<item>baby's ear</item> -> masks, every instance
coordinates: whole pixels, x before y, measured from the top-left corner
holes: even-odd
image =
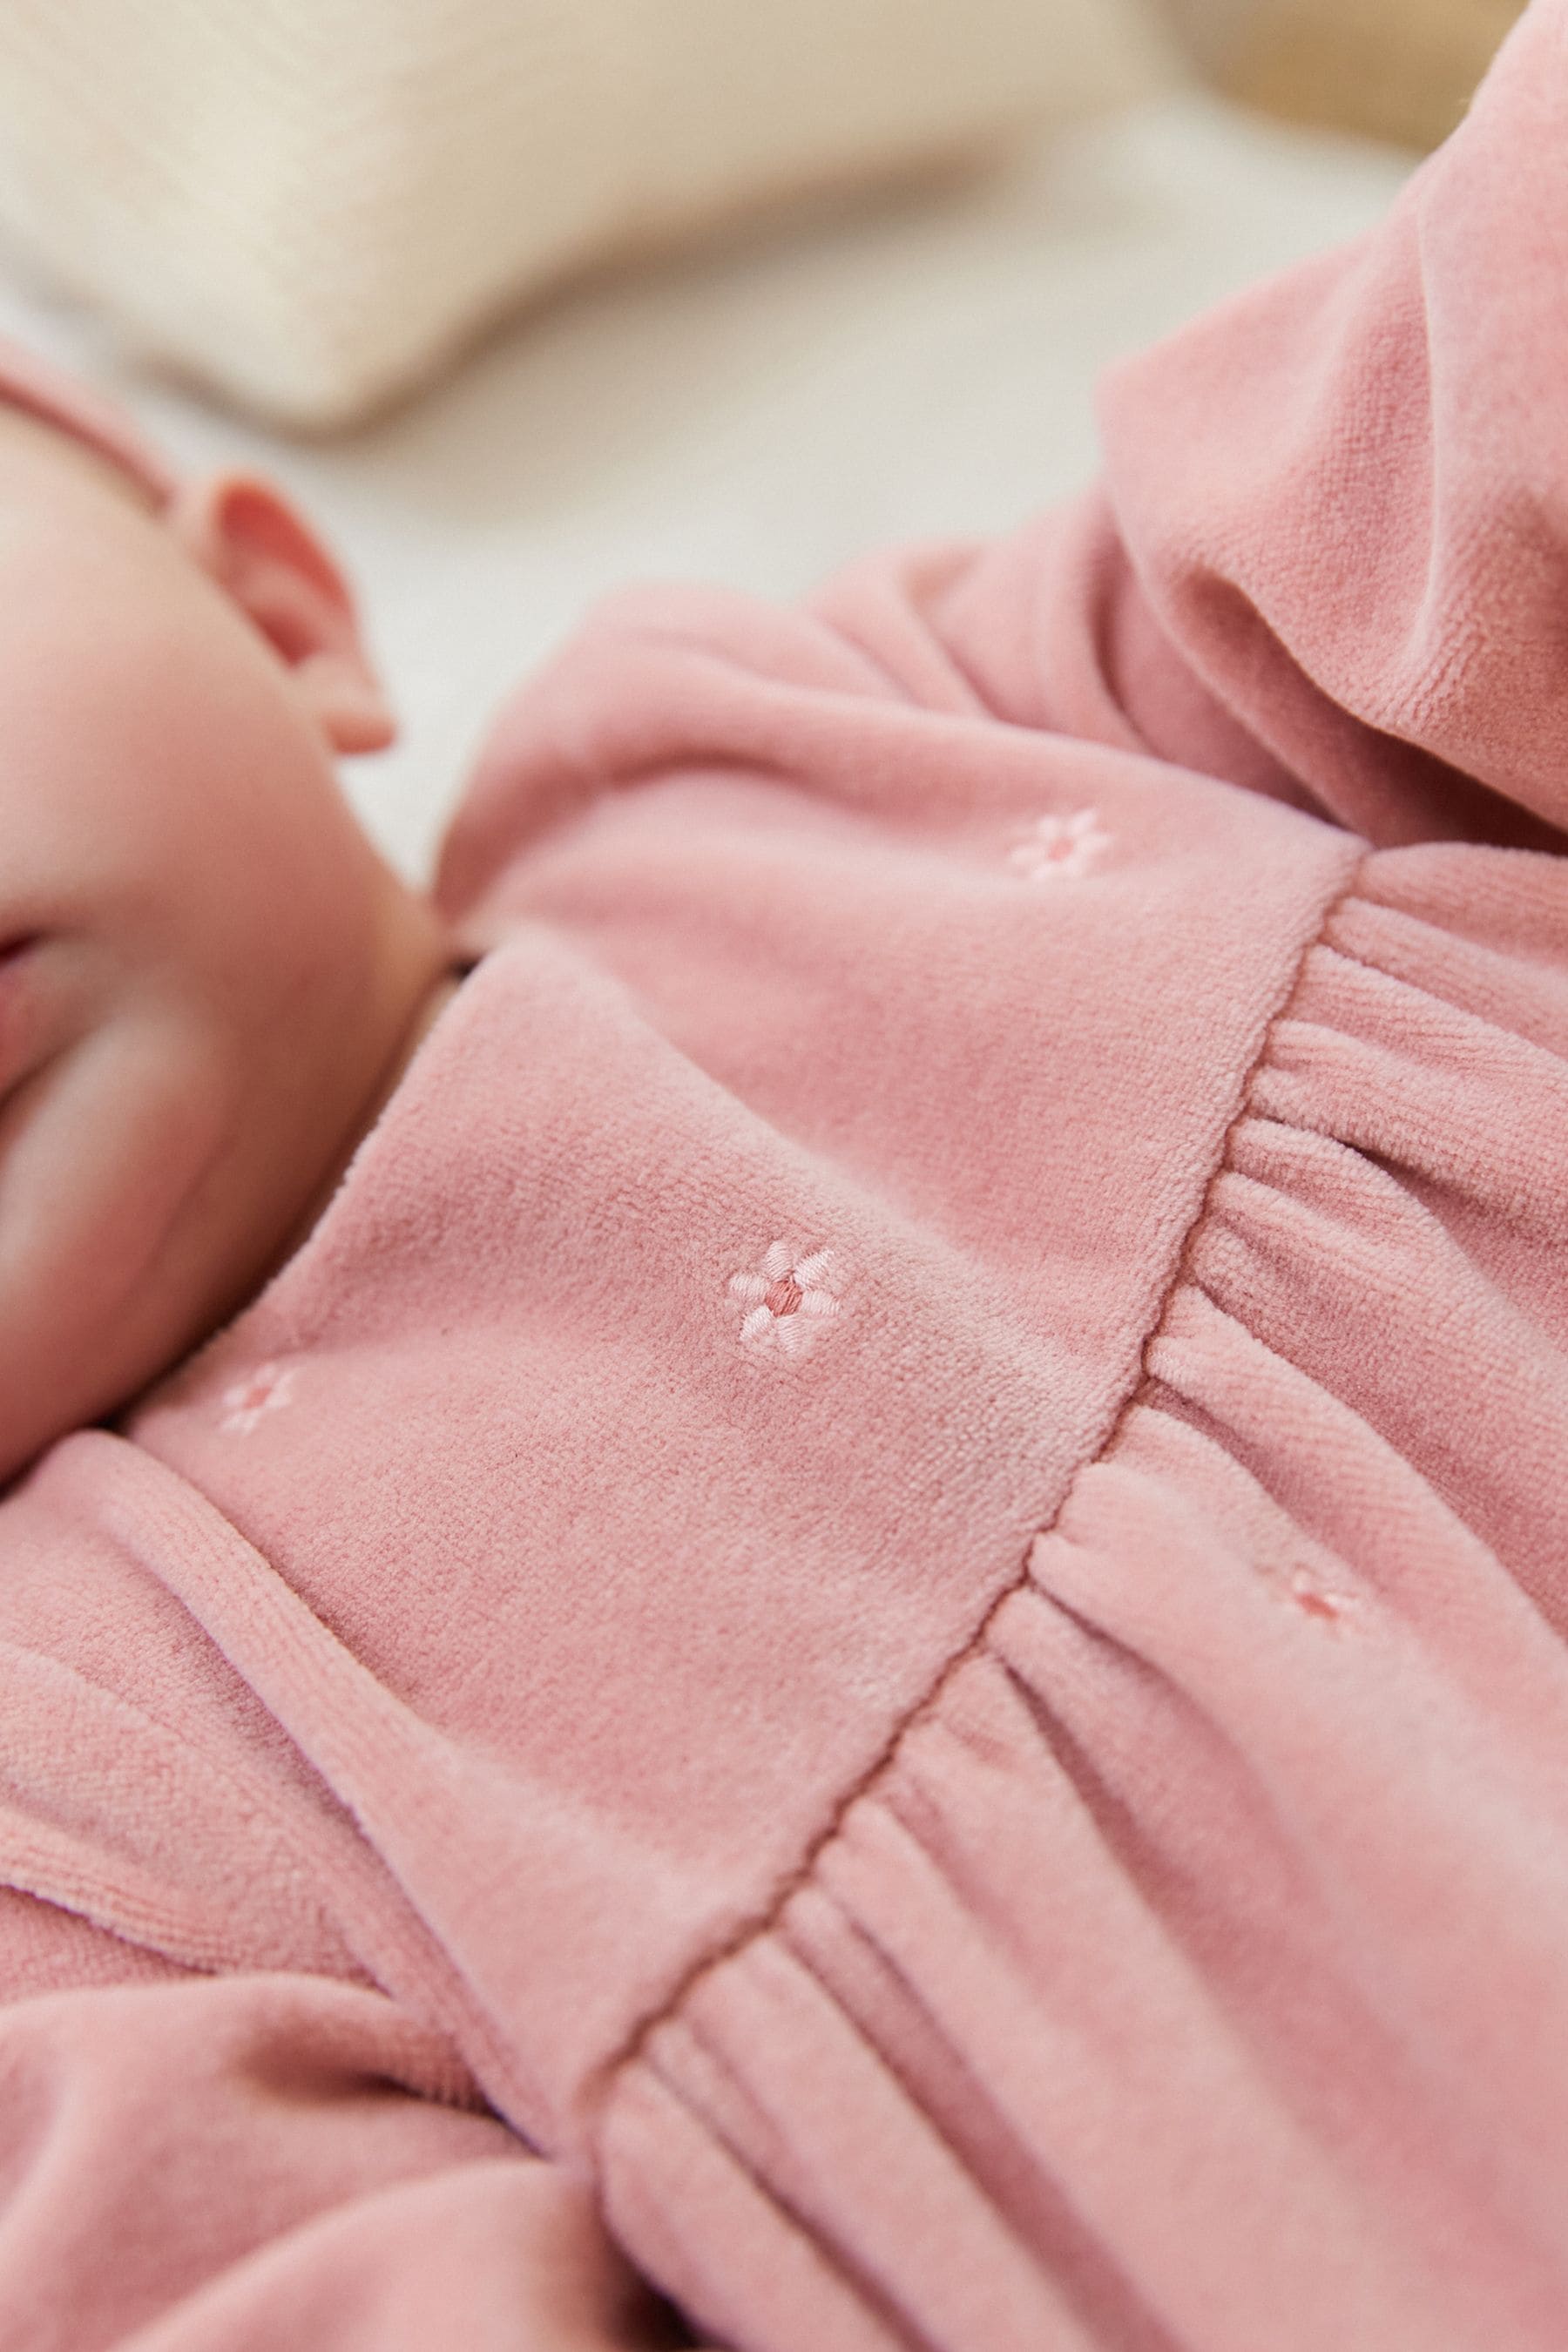
[[[306,522],[268,482],[258,476],[226,472],[182,487],[167,514],[168,524],[195,560],[239,604],[292,675],[295,685],[331,745],[342,754],[380,750],[395,737],[395,721],[362,641],[353,596],[337,565]]]

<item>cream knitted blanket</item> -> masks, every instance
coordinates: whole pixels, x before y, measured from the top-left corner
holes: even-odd
[[[9,0],[0,12],[0,236],[48,279],[105,310],[132,341],[269,416],[310,426],[343,422],[415,383],[482,324],[569,268],[672,236],[773,196],[905,168],[1055,112],[1076,112],[1147,81],[1162,46],[1133,0]]]

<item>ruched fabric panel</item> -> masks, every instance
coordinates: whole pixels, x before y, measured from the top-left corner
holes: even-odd
[[[952,1664],[757,1935],[715,1958],[640,2035],[606,2102],[601,2144],[612,2224],[642,2262],[721,2340],[763,2352],[798,2347],[1269,2352],[1478,2352],[1560,2345],[1568,2288],[1568,1662],[1562,1648],[1568,1538],[1567,982],[1547,949],[1561,880],[1553,861],[1436,846],[1374,856],[1300,966],[1146,1350],[1142,1385],[976,1643]]]

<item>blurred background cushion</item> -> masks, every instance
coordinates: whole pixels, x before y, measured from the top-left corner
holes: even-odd
[[[1436,145],[1455,128],[1500,43],[1522,10],[1524,0],[1164,0],[1173,18],[1212,76],[1231,94],[1284,118],[1372,135],[1420,150]]]
[[[488,320],[567,269],[658,242],[773,197],[871,178],[965,152],[1041,117],[1079,113],[1147,81],[1163,42],[1137,0],[5,0],[0,10],[0,230],[14,256],[116,320],[132,348],[173,362],[257,412],[300,426],[340,425],[416,383]]]

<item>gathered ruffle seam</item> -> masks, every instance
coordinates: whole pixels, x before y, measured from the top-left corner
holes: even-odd
[[[1070,1475],[1053,1518],[1030,1535],[1018,1571],[990,1601],[970,1635],[940,1664],[922,1696],[902,1713],[875,1756],[834,1803],[826,1818],[762,1907],[687,1964],[669,1990],[636,2021],[596,2070],[605,2086],[641,2057],[651,2036],[680,2011],[697,1985],[777,1927],[793,1896],[811,1880],[823,1853],[839,1834],[850,1811],[890,1771],[909,1734],[936,1713],[954,1676],[988,1648],[993,1624],[1008,1603],[1029,1586],[1034,1546],[1059,1524],[1084,1474],[1109,1456],[1151,1379],[1149,1355],[1164,1332],[1174,1301],[1192,1277],[1194,1253],[1210,1217],[1218,1186],[1233,1165],[1233,1147],[1239,1131],[1253,1114],[1255,1089],[1272,1055],[1278,1034],[1297,1010],[1313,953],[1324,943],[1340,911],[1356,896],[1373,848],[1364,844],[1348,876],[1322,908],[1318,921],[1295,959],[1288,983],[1263,1024],[1260,1040],[1240,1082],[1235,1108],[1225,1128],[1213,1166],[1183,1236],[1140,1347],[1131,1377],[1108,1417],[1102,1437]]]

